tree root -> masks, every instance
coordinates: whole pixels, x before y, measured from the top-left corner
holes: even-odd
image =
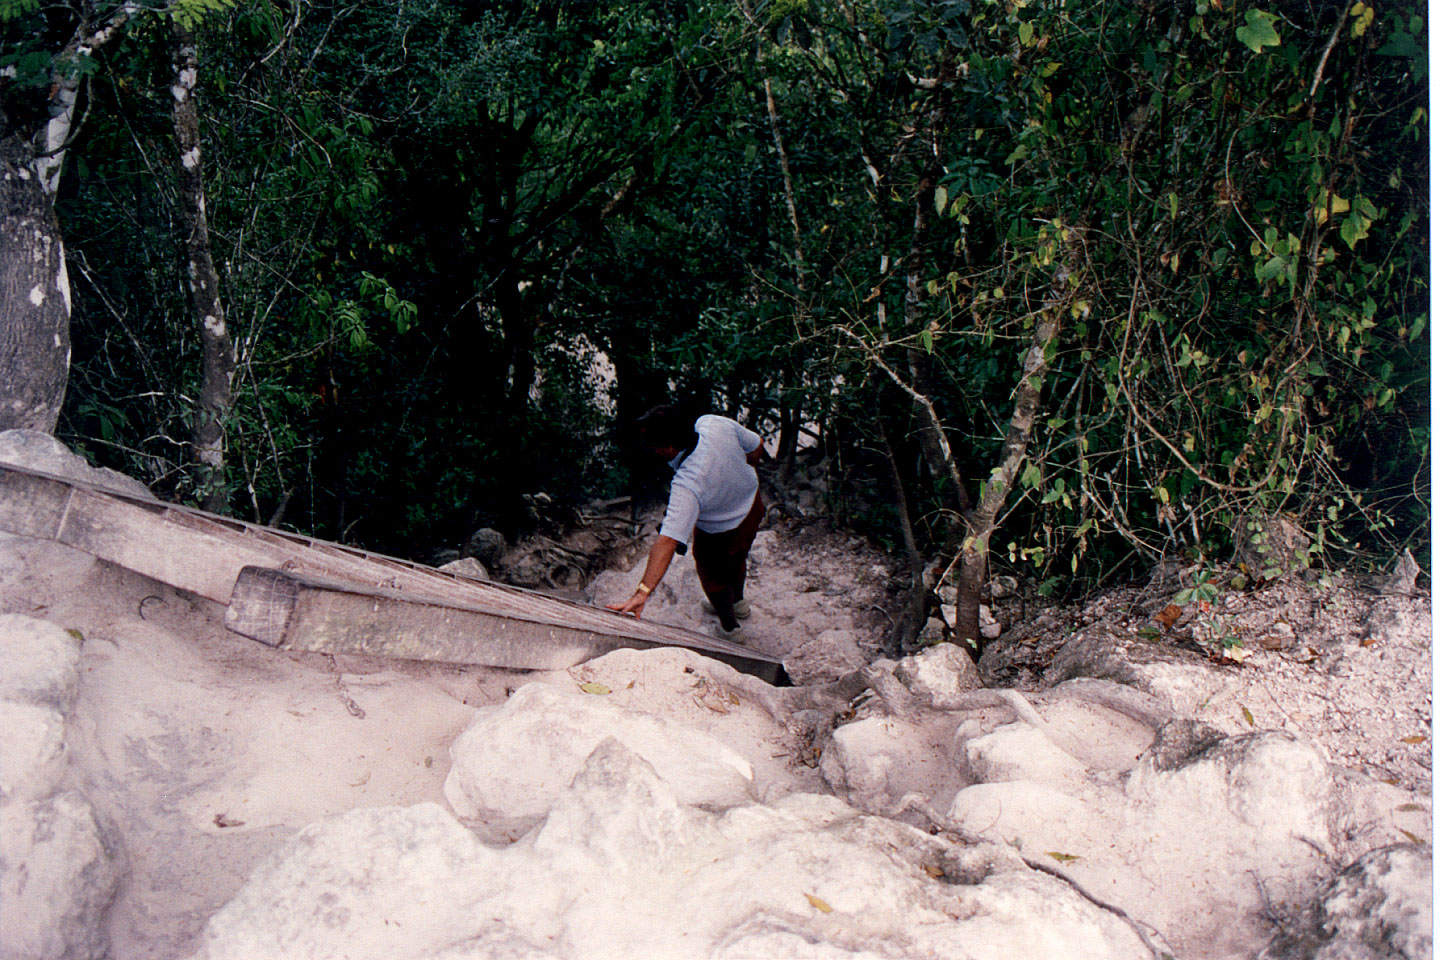
[[[1030,868],[1064,882],[1083,898],[1097,907],[1115,915],[1129,926],[1157,960],[1174,960],[1176,955],[1174,949],[1157,929],[1134,919],[1122,908],[1101,899],[1088,891],[1077,881],[1055,866],[1021,856],[1021,860]],[[918,813],[931,823],[932,827],[955,836],[968,845],[976,845],[986,842],[983,838],[970,832],[949,817],[936,811],[922,794],[912,792],[904,795],[886,816],[896,820],[906,813]],[[1158,939],[1163,947],[1155,945]]]
[[[1088,891],[1078,882],[1057,867],[1027,858],[1022,857],[1023,862],[1030,868],[1066,883],[1080,896],[1094,905],[1118,917],[1132,929],[1157,960],[1175,960],[1176,956],[1174,949],[1160,932],[1151,925],[1142,923],[1133,918],[1122,908],[1101,899]],[[1163,949],[1154,942],[1157,938],[1163,945]]]

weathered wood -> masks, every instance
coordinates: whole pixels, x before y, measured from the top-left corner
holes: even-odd
[[[675,639],[641,639],[545,618],[524,619],[407,596],[390,590],[325,581],[287,571],[247,567],[239,575],[225,618],[227,628],[277,648],[310,652],[376,655],[408,659],[526,669],[563,669],[620,648],[645,649],[675,644]],[[690,635],[683,645],[775,684],[785,681],[782,663],[732,643]]]
[[[307,650],[305,637],[335,638],[333,648],[401,658],[539,669],[567,666],[621,647],[684,646],[775,682],[789,683],[780,662],[685,629],[630,617],[515,587],[470,580],[413,563],[218,516],[198,510],[132,497],[0,462],[0,531],[57,541],[168,584],[233,607],[226,619],[235,631],[275,645]],[[262,571],[289,576],[264,579]]]
[[[18,535],[41,539],[55,539],[69,502],[70,489],[64,482],[42,475],[14,470],[0,469],[0,530]]]

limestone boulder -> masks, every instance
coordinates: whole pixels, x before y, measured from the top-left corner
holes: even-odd
[[[5,653],[0,669],[0,700],[51,706],[61,711],[68,710],[75,698],[81,642],[79,637],[49,622],[18,614],[0,614],[0,649]]]
[[[971,656],[955,643],[937,643],[912,656],[903,657],[894,668],[895,676],[921,701],[937,709],[949,709],[958,704],[963,694],[978,689],[983,685],[977,668]]]
[[[109,468],[94,467],[50,434],[34,430],[15,429],[0,432],[0,462],[86,484],[129,496],[147,499],[155,499],[147,487],[139,481]]]
[[[101,916],[113,898],[118,881],[118,870],[89,802],[78,793],[65,792],[34,802],[16,801],[0,806],[0,960],[95,960],[107,956],[107,941]]]
[[[63,716],[51,707],[0,701],[0,789],[0,804],[21,800],[38,800],[50,795],[59,787],[66,760],[64,737],[65,727]]]
[[[521,687],[501,706],[483,709],[451,746],[452,767],[445,784],[445,795],[453,810],[462,817],[535,818],[548,812],[595,748],[611,736],[649,762],[683,802],[719,809],[752,799],[754,772],[748,761],[718,740],[691,727],[608,703],[604,695],[534,683]]]
[[[536,829],[499,848],[479,842],[443,808],[433,804],[354,811],[311,825],[259,868],[236,896],[210,919],[195,960],[286,957],[445,960],[511,957],[606,958],[774,957],[901,958],[924,956],[973,960],[1050,956],[1103,960],[1141,960],[1152,955],[1132,929],[1055,878],[1028,870],[1006,846],[962,847],[891,820],[863,815],[832,797],[796,793],[770,804],[742,804],[717,814],[684,803],[648,761],[613,737],[597,744]]]

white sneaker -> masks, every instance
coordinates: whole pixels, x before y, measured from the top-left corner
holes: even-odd
[[[726,630],[722,624],[716,622],[712,627],[712,634],[718,639],[724,640],[732,643],[743,644],[747,641],[743,625],[737,624],[736,628],[732,630]]]
[[[734,612],[737,619],[748,619],[751,614],[751,608],[748,600],[743,598],[734,604]],[[716,611],[713,605],[708,600],[702,601],[702,609],[707,614],[714,615]]]

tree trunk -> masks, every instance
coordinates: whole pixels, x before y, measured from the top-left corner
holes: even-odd
[[[0,429],[27,429],[54,432],[66,388],[70,351],[70,291],[61,236],[52,201],[36,171],[32,147],[14,135],[0,143]]]
[[[74,70],[53,70],[45,120],[30,129],[8,126],[0,144],[0,430],[18,428],[54,432],[63,400],[69,369],[71,295],[61,235],[53,204],[69,143],[73,138],[75,111],[84,74]],[[52,61],[56,64],[90,56],[120,32],[137,8],[128,4],[114,10],[98,26],[85,18],[75,22],[72,35]]]
[[[173,121],[179,153],[180,221],[185,233],[184,241],[192,307],[202,347],[202,371],[199,398],[192,425],[193,454],[198,468],[198,489],[203,509],[222,513],[229,503],[225,475],[225,419],[230,409],[235,356],[219,294],[219,279],[210,248],[202,172],[200,138],[195,91],[198,79],[198,55],[192,31],[176,22],[173,29],[175,82],[171,89],[173,100]]]
[[[886,459],[898,521],[911,578],[911,584],[899,617],[892,626],[887,644],[887,654],[897,657],[902,656],[906,648],[922,630],[929,613],[929,595],[934,586],[926,575],[926,564],[914,533],[905,485],[896,454],[884,425],[884,413],[878,411],[875,420],[879,437]]]
[[[1016,400],[998,464],[987,478],[979,502],[965,516],[966,531],[960,552],[961,567],[957,605],[956,639],[967,641],[978,651],[983,650],[979,624],[979,604],[988,566],[989,541],[1025,457],[1039,406],[1041,389],[1049,367],[1049,348],[1057,336],[1073,295],[1065,248],[1067,240],[1063,227],[1060,239],[1062,260],[1045,307],[1038,319],[1015,393]]]

